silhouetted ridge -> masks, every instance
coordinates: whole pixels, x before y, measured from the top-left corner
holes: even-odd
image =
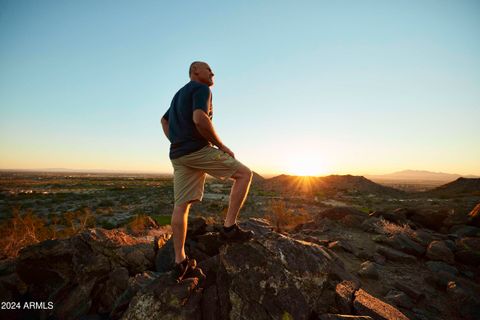
[[[480,195],[480,178],[466,178],[460,177],[454,181],[443,185],[436,188],[432,190],[425,192],[429,195],[441,196],[466,195]]]
[[[292,176],[283,174],[278,176],[265,180],[264,184],[265,188],[284,193],[309,192],[311,193],[322,192],[338,192],[387,195],[396,196],[402,195],[405,193],[393,188],[380,185],[362,176],[344,175],[331,175],[323,177],[312,177]]]

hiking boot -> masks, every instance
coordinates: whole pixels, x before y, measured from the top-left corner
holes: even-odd
[[[184,278],[188,278],[196,268],[197,264],[196,260],[194,259],[190,259],[187,255],[186,258],[180,263],[175,264],[175,266],[173,272],[173,276],[177,282],[181,282]]]
[[[254,234],[254,232],[253,231],[245,230],[241,229],[237,224],[234,224],[233,227],[230,231],[226,231],[223,227],[220,232],[221,239],[228,242],[242,242],[247,241],[253,238]]]

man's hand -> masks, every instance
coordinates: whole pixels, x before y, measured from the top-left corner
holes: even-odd
[[[219,150],[220,150],[228,154],[232,157],[235,158],[235,156],[233,152],[226,146],[225,145],[221,145],[220,147],[219,145]]]

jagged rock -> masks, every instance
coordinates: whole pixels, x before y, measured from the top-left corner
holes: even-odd
[[[110,319],[120,319],[122,315],[128,307],[131,300],[139,290],[145,287],[156,279],[159,274],[151,271],[145,271],[147,272],[140,273],[128,279],[127,287],[122,294],[117,297],[113,305],[112,311],[109,315]]]
[[[217,291],[217,286],[214,284],[206,288],[203,292],[201,304],[202,314],[202,320],[212,320],[221,319],[221,313],[219,303],[219,299]]]
[[[215,234],[207,233],[195,236],[198,243],[187,239],[188,250],[199,249],[211,254],[220,253],[213,257],[199,262],[199,267],[203,269],[207,275],[204,294],[195,307],[202,306],[203,317],[213,319],[232,318],[257,319],[290,316],[296,319],[306,319],[311,315],[329,312],[335,298],[333,290],[327,290],[331,281],[349,279],[358,284],[359,280],[345,270],[341,261],[331,250],[313,243],[296,240],[272,231],[271,226],[261,219],[252,219],[240,225],[246,229],[254,229],[256,237],[247,243],[217,244]],[[169,270],[173,256],[172,240],[159,250],[156,259],[157,270],[165,272]],[[147,310],[165,307],[144,291],[141,295],[148,301]],[[214,306],[206,307],[208,297],[218,303]],[[140,311],[128,311],[129,319]],[[144,305],[137,297],[134,304]]]
[[[420,243],[423,247],[427,247],[432,241],[438,239],[434,236],[433,232],[427,229],[418,229],[414,231],[414,238],[416,242]]]
[[[340,220],[346,216],[348,215],[357,216],[363,219],[360,220],[364,220],[367,216],[365,213],[359,210],[352,207],[335,207],[333,208],[327,209],[319,213],[319,217],[322,218],[328,218],[332,220]]]
[[[411,215],[409,219],[416,223],[418,223],[428,228],[433,230],[438,231],[444,226],[443,222],[451,212],[449,208],[443,208],[441,209],[424,209],[416,211],[413,215]]]
[[[412,308],[412,313],[413,311],[414,316],[412,316],[412,319],[419,320],[428,320],[437,319],[437,317],[433,317],[425,310],[418,308],[414,308],[416,307]]]
[[[427,261],[425,264],[427,265],[428,269],[434,273],[436,273],[442,271],[449,273],[455,276],[458,275],[458,269],[452,266],[440,261]]]
[[[408,219],[413,215],[417,214],[417,210],[410,208],[398,208],[394,210],[393,213],[398,216],[404,217]]]
[[[374,259],[370,252],[362,248],[359,249],[354,251],[354,255],[357,257],[362,260],[370,260]]]
[[[146,286],[140,289],[133,299],[132,299],[128,308],[121,318],[124,320],[131,320],[136,319],[141,320],[158,319],[159,315],[166,319],[200,319],[201,314],[200,310],[201,290],[199,283],[203,275],[199,272],[196,276],[185,279],[178,283],[174,280],[171,273],[164,273],[160,275]]]
[[[345,315],[339,314],[323,314],[318,317],[319,320],[371,320],[372,318],[368,316]]]
[[[386,238],[382,238],[381,242],[386,244],[393,248],[406,253],[420,257],[425,253],[425,248],[416,242],[411,239],[406,235],[402,233],[398,233]]]
[[[355,310],[357,314],[362,315],[369,316],[376,320],[388,320],[392,319],[405,320],[409,320],[404,314],[394,307],[385,302],[378,299],[368,293],[362,289],[360,289],[355,292],[355,297],[353,305]]]
[[[404,292],[414,299],[415,301],[419,301],[421,299],[425,297],[425,294],[418,290],[407,285],[402,282],[396,281],[394,281],[393,285],[399,290]]]
[[[344,280],[336,285],[335,290],[335,299],[338,310],[342,313],[351,314],[353,305],[354,295],[355,291],[359,288],[357,284],[351,281]]]
[[[366,278],[377,279],[379,278],[379,274],[376,266],[375,263],[374,263],[370,261],[366,261],[361,264],[361,267],[358,272],[359,275]]]
[[[478,203],[472,210],[468,215],[469,222],[467,223],[469,224],[478,227],[480,227],[480,203]]]
[[[175,265],[175,255],[173,243],[173,238],[171,238],[163,247],[159,249],[155,257],[155,271],[160,272],[167,272],[171,270],[172,270]],[[189,248],[186,248],[186,252],[187,250]],[[188,256],[188,251],[187,254]]]
[[[218,233],[209,232],[202,235],[197,236],[197,244],[198,248],[204,252],[209,256],[211,256],[215,255],[219,253],[219,248],[224,244],[219,237]]]
[[[189,238],[194,238],[195,236],[204,234],[206,231],[207,223],[205,218],[201,217],[195,217],[191,219],[190,218],[187,227],[187,234]]]
[[[9,301],[19,301],[21,296],[26,293],[27,287],[25,283],[20,279],[16,273],[13,273],[0,277],[0,301],[6,302]]]
[[[480,229],[479,227],[464,225],[454,225],[456,226],[452,226],[449,230],[450,233],[455,235],[459,237],[480,237]]]
[[[373,256],[374,261],[378,264],[381,265],[385,265],[386,261],[386,260],[385,256],[381,255],[382,254],[375,253]]]
[[[418,260],[413,256],[394,249],[386,247],[379,246],[377,249],[377,253],[378,253],[384,256],[388,259],[397,262],[410,263],[414,263]]]
[[[455,305],[457,311],[466,319],[472,320],[477,319],[480,314],[480,292],[472,290],[458,282],[450,281],[447,285],[447,293],[451,298],[452,303]]]
[[[457,250],[455,253],[455,258],[459,261],[465,264],[470,265],[477,267],[480,265],[480,237],[465,237],[457,240],[456,242]]]
[[[379,229],[378,224],[381,221],[380,218],[374,217],[368,217],[359,225],[360,229],[366,232],[375,233],[380,233],[383,232]]]
[[[469,219],[468,215],[461,211],[457,210],[451,210],[450,213],[443,222],[443,224],[447,227],[451,227],[457,225],[465,225],[468,223]]]
[[[351,228],[355,228],[359,226],[365,219],[365,217],[364,216],[348,214],[349,215],[346,215],[338,221],[344,225]]]
[[[443,290],[447,287],[448,282],[456,280],[456,276],[458,275],[458,270],[454,267],[447,264],[443,262],[437,261],[427,261],[426,264],[428,268],[432,273],[426,276],[425,279],[427,282]]]
[[[373,212],[368,215],[372,217],[382,218],[389,221],[400,225],[408,223],[408,221],[405,216],[404,212],[395,210],[394,212],[376,211]]]
[[[260,218],[251,218],[246,221],[240,224],[243,228],[254,231],[257,236],[265,236],[271,233],[274,228],[269,224],[267,220]]]
[[[112,307],[119,296],[127,289],[128,285],[129,275],[128,270],[124,267],[116,267],[108,274],[108,278],[106,282],[102,282],[93,290],[92,295],[92,301],[95,301],[94,309],[103,314],[107,314],[112,311]]]
[[[444,240],[445,245],[453,252],[455,252],[457,248],[456,249],[456,245],[454,241],[450,240]]]
[[[308,235],[300,234],[296,234],[295,237],[296,239],[317,244],[328,247],[330,240],[323,240],[316,238],[318,237]]]
[[[154,251],[150,241],[133,237],[121,230],[107,230],[98,228],[87,230],[67,239],[48,240],[22,249],[17,260],[16,271],[21,280],[26,283],[32,300],[41,301],[52,301],[56,307],[52,311],[56,317],[64,319],[74,319],[90,311],[101,312],[91,308],[99,308],[104,312],[108,312],[108,306],[98,301],[93,301],[94,293],[98,296],[102,296],[107,292],[117,292],[124,284],[106,284],[109,279],[115,279],[114,275],[110,278],[109,274],[117,268],[125,268],[129,273],[134,274],[153,267]]]
[[[430,243],[427,249],[427,251],[426,256],[430,259],[432,260],[443,261],[447,263],[452,264],[454,263],[454,255],[453,253],[444,241],[439,241],[435,240]]]
[[[15,272],[15,267],[16,263],[15,259],[11,258],[7,259],[5,259],[0,261],[0,276],[10,275],[11,274]]]
[[[331,242],[330,242],[327,247],[333,250],[339,250],[337,249],[343,250],[347,252],[354,253],[354,249],[353,248],[349,243],[344,240],[339,240]]]
[[[411,309],[413,307],[413,303],[409,297],[409,296],[404,293],[404,292],[397,290],[393,289],[389,291],[385,297],[386,300],[391,303],[398,307],[402,307],[407,309]]]
[[[323,247],[314,244],[302,242],[277,234],[271,234],[270,236],[258,238],[243,244],[228,245],[221,248],[220,259],[222,272],[229,281],[217,283],[219,292],[228,292],[230,308],[229,317],[249,319],[280,318],[288,314],[295,319],[307,319],[312,313],[321,314],[327,312],[332,301],[325,300],[323,294],[324,289],[327,284],[327,276],[337,268],[333,255]]]

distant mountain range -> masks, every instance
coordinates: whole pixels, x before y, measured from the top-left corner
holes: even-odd
[[[448,182],[453,181],[461,177],[466,178],[480,178],[480,176],[468,175],[463,175],[446,173],[440,172],[434,172],[422,170],[404,170],[389,174],[379,175],[365,175],[365,177],[371,180],[376,181],[383,181],[387,180],[392,181],[392,180],[405,181],[425,181]]]

